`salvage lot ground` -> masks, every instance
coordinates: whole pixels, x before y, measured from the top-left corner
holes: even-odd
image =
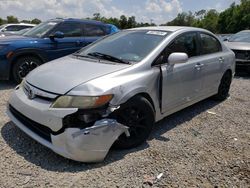
[[[153,181],[153,187],[249,187],[250,183],[250,78],[245,76],[243,77],[236,77],[233,82],[231,90],[231,95],[229,99],[223,102],[219,103],[209,99],[201,102],[180,112],[176,113],[165,119],[156,125],[147,143],[135,149],[122,151],[111,151],[103,163],[95,164],[83,164],[65,159],[55,154],[46,148],[31,139],[23,133],[11,123],[5,113],[7,100],[14,85],[9,82],[0,82],[0,187],[33,187],[37,186],[44,187],[148,187],[151,181]],[[159,180],[151,180],[161,173],[164,175]]]

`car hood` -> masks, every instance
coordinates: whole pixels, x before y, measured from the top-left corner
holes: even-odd
[[[0,37],[0,44],[5,43],[3,44],[10,43],[24,40],[34,40],[34,38],[22,36],[15,35],[11,35],[2,33],[0,33],[6,36],[4,37]]]
[[[250,50],[250,43],[244,42],[225,42],[225,45],[231,49],[234,50]]]
[[[131,65],[112,63],[104,63],[93,60],[83,59],[78,59],[72,56],[68,56],[52,61],[41,66],[30,72],[26,78],[26,81],[30,84],[38,88],[52,93],[61,94],[65,94],[72,89],[77,86],[84,83],[96,78],[118,71],[131,66]]]

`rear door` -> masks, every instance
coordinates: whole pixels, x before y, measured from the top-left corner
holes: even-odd
[[[211,35],[207,33],[204,33],[200,32],[199,34],[200,48],[200,55],[201,53],[200,59],[203,65],[201,68],[202,70],[201,69],[203,76],[203,84],[202,89],[203,95],[208,95],[217,91],[221,78],[225,59],[221,44],[218,40],[218,39]]]
[[[84,44],[85,46],[92,43],[93,42],[105,36],[106,34],[107,36],[107,28],[105,28],[105,25],[99,24],[101,25],[95,24],[86,23],[85,25],[84,23],[84,35],[85,39]]]
[[[53,30],[50,34],[52,34],[58,31],[64,33],[64,38],[58,39],[57,37],[54,42],[50,40],[50,47],[48,55],[49,60],[55,59],[60,57],[68,55],[73,53],[85,46],[85,42],[83,34],[83,26],[81,23],[77,22],[62,22],[54,29]]]
[[[186,104],[194,100],[200,96],[200,92],[202,85],[202,75],[200,66],[201,64],[199,56],[198,41],[198,32],[189,32],[179,36],[165,49],[164,54],[164,62],[167,62],[167,59],[170,54],[176,52],[182,52],[187,53],[189,57],[188,62],[181,64],[169,65],[168,63],[161,65],[162,77],[162,113],[169,112]]]

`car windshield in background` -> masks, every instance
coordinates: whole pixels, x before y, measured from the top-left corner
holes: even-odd
[[[77,55],[84,56],[95,56],[96,58],[105,59],[112,61],[113,60],[118,59],[124,62],[138,62],[145,58],[154,48],[158,46],[169,33],[170,32],[164,31],[159,31],[141,30],[139,31],[122,31],[120,32],[105,38],[99,41],[79,52]],[[116,63],[120,61],[115,61]]]
[[[59,22],[53,21],[49,22],[44,22],[38,25],[31,29],[26,33],[25,32],[24,36],[38,38],[42,37],[49,31],[55,27]]]
[[[231,37],[229,38],[229,42],[246,42],[250,43],[250,31],[243,31],[245,32],[241,32],[237,33]]]
[[[26,33],[26,32],[30,30],[30,28],[27,28],[16,32],[15,34],[18,35],[22,35]]]

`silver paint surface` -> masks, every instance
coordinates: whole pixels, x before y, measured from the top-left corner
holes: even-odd
[[[110,113],[132,97],[139,94],[146,94],[151,98],[155,111],[155,118],[157,122],[166,116],[182,109],[217,93],[221,78],[226,70],[230,69],[234,75],[235,67],[235,57],[233,52],[222,43],[222,52],[189,58],[187,63],[171,65],[166,62],[161,65],[152,66],[153,62],[169,43],[178,36],[186,32],[195,31],[207,33],[216,37],[211,32],[201,29],[186,27],[150,27],[148,28],[137,28],[133,30],[143,29],[154,30],[171,31],[172,33],[167,37],[147,56],[141,62],[131,65],[96,62],[73,58],[69,56],[59,59],[41,66],[30,73],[26,79],[28,83],[49,95],[54,94],[74,95],[83,96],[96,96],[108,94],[113,94],[114,96],[110,103],[106,114],[102,117],[105,119]],[[117,125],[114,132],[111,125],[103,127],[99,126],[96,128],[90,127],[92,134],[84,135],[84,131],[79,131],[79,129],[66,129],[65,132],[57,137],[52,137],[53,145],[44,144],[55,152],[72,159],[87,162],[91,161],[91,155],[93,161],[101,161],[107,153],[107,148],[125,131],[123,126]],[[37,98],[30,100],[21,87],[11,95],[9,103],[29,118],[54,130],[60,130],[62,127],[62,120],[66,115],[73,114],[78,109],[56,109],[50,108],[53,101],[50,102]],[[73,154],[69,156],[64,155],[60,148],[64,148]],[[18,127],[22,127],[18,121],[9,113],[10,117]],[[37,135],[30,131],[24,131],[38,141]],[[97,158],[93,157],[97,147],[100,152],[102,146],[103,152],[99,153]],[[162,86],[162,102],[159,97],[160,95],[159,91]],[[162,75],[162,85],[160,85],[160,79]],[[98,140],[101,140],[103,145],[99,144]],[[79,135],[73,139],[72,135]],[[87,160],[83,155],[87,155]]]

